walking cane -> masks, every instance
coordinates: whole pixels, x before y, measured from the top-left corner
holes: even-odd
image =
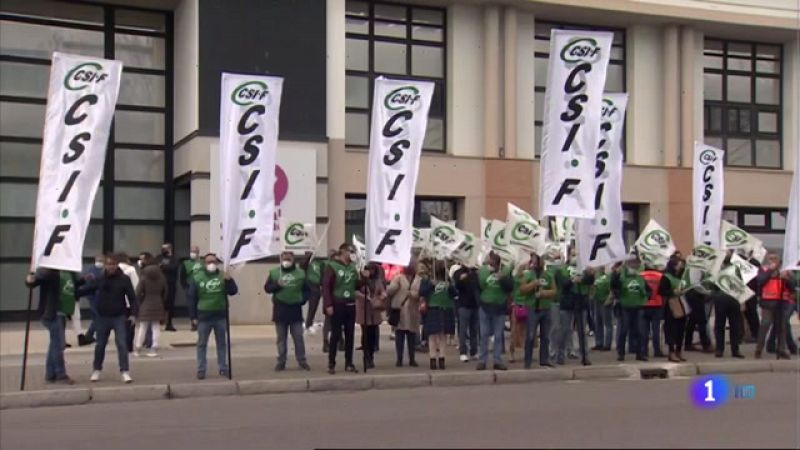
[[[27,358],[28,354],[29,338],[31,318],[32,300],[32,295],[33,289],[29,287],[28,303],[27,307],[26,318],[26,322],[24,342],[23,358],[21,372],[20,391],[24,391],[25,387],[26,375]]]
[[[364,305],[363,309],[364,311],[363,315],[364,331],[362,337],[362,350],[363,368],[365,375],[368,369],[367,364],[367,351],[368,345],[367,333],[369,333],[368,329],[367,320],[367,307],[368,301],[367,294],[368,292],[366,282],[363,288],[364,290]]]
[[[231,344],[231,333],[230,324],[229,301],[226,294],[226,338],[228,370],[228,376],[229,380],[232,380],[232,367]]]

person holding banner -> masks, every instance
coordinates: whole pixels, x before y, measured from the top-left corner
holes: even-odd
[[[541,258],[534,254],[531,259],[530,266],[530,271],[532,275],[530,282],[520,287],[521,294],[531,290],[533,301],[528,310],[525,340],[524,367],[529,370],[532,365],[533,347],[537,329],[539,329],[539,364],[543,367],[553,367],[549,360],[550,310],[550,304],[556,293],[555,283],[551,274],[545,270]]]
[[[557,364],[564,365],[567,348],[567,341],[572,339],[573,323],[575,323],[579,341],[579,348],[583,365],[591,365],[588,356],[585,329],[585,317],[588,304],[589,289],[594,283],[594,270],[590,268],[581,272],[576,268],[577,260],[576,251],[574,247],[570,251],[570,257],[569,264],[555,272],[555,283],[560,295],[559,312],[559,332],[556,343],[556,352]]]
[[[356,321],[355,300],[355,292],[359,287],[360,281],[358,272],[354,262],[357,257],[352,245],[345,243],[340,246],[339,251],[326,267],[322,279],[322,293],[326,315],[331,318],[331,332],[329,345],[328,370],[329,374],[335,374],[336,356],[341,338],[344,337],[345,345],[345,371],[354,373],[358,371],[353,362],[354,340],[354,330]]]
[[[376,350],[376,342],[379,337],[379,326],[383,319],[383,314],[387,300],[386,283],[381,265],[376,263],[368,263],[361,273],[363,287],[355,292],[356,306],[356,322],[361,328],[362,333],[361,348],[364,353],[366,368],[370,369],[374,368],[374,354]]]
[[[494,337],[493,353],[494,370],[507,370],[507,366],[503,363],[502,354],[504,347],[504,336],[508,297],[513,289],[513,280],[509,271],[501,266],[501,257],[493,251],[488,256],[488,262],[479,269],[480,301],[479,317],[480,327],[480,346],[478,370],[486,370],[488,361],[488,349],[490,337]]]
[[[280,266],[270,270],[265,286],[265,290],[268,294],[272,294],[273,311],[272,316],[276,328],[278,356],[274,371],[279,372],[285,370],[287,359],[287,338],[290,333],[294,343],[295,357],[300,368],[309,372],[310,368],[307,362],[304,341],[302,307],[307,297],[306,273],[296,265],[294,253],[286,251],[280,254]]]
[[[430,370],[445,370],[446,354],[446,335],[455,334],[455,317],[454,310],[455,304],[453,299],[457,293],[455,287],[446,280],[447,275],[444,261],[434,261],[432,271],[433,277],[422,281],[420,289],[420,309],[425,312],[424,327],[428,339],[430,362]]]
[[[664,326],[665,335],[669,350],[668,358],[670,362],[684,362],[687,360],[682,357],[683,340],[687,318],[686,309],[681,297],[682,294],[681,283],[682,274],[685,269],[685,261],[680,258],[673,255],[667,265],[659,286],[659,293],[665,301],[664,312],[665,319]]]
[[[61,272],[54,269],[40,268],[34,273],[28,274],[25,280],[27,287],[31,289],[39,287],[39,302],[37,310],[40,316],[43,325],[49,332],[49,342],[45,367],[45,380],[49,383],[74,384],[73,380],[67,375],[65,364],[64,353],[65,348],[64,317],[60,309],[62,288],[61,281]]]
[[[723,357],[725,346],[725,338],[726,320],[729,326],[729,334],[731,350],[731,355],[735,358],[744,358],[739,349],[740,335],[743,325],[740,304],[738,300],[721,289],[715,284],[712,288],[711,296],[714,306],[715,321],[714,325],[715,341],[716,347],[715,356],[719,358]],[[729,251],[723,265],[729,267],[731,257],[733,252]],[[741,273],[737,267],[735,270],[737,277],[741,278]]]
[[[313,252],[307,251],[303,261],[300,265],[301,269],[305,271],[306,277],[306,284],[307,288],[305,301],[308,305],[307,313],[305,321],[305,332],[314,333],[314,320],[319,306],[321,295],[320,289],[322,273],[324,266],[324,262],[316,258]]]
[[[190,249],[189,257],[183,260],[180,266],[179,281],[186,295],[188,296],[189,285],[192,281],[195,274],[202,269],[203,263],[199,253],[199,247],[196,245],[192,245]],[[197,323],[192,320],[191,327],[191,331],[197,331]],[[189,310],[188,312],[190,317],[197,315],[193,311]],[[192,307],[190,302],[187,301],[187,309]]]
[[[618,299],[621,309],[618,325],[617,346],[618,361],[625,361],[625,344],[629,333],[633,342],[641,344],[643,338],[640,335],[640,322],[641,310],[650,296],[650,289],[640,272],[641,262],[637,254],[613,273],[611,281],[611,290]],[[634,348],[637,354],[636,359],[640,361],[648,361],[642,351],[645,347],[637,344]]]
[[[477,269],[465,266],[461,266],[453,275],[454,283],[458,293],[457,298],[457,311],[458,317],[457,324],[458,328],[460,360],[465,363],[472,359],[477,359],[478,351],[479,308],[480,288]]]
[[[596,326],[595,335],[595,345],[591,350],[610,351],[612,346],[614,329],[613,318],[613,302],[611,298],[610,275],[601,267],[596,272],[595,281],[590,294],[595,313],[595,322]]]
[[[95,342],[96,322],[96,318],[98,317],[96,297],[96,293],[87,295],[91,313],[92,311],[92,320],[90,325],[83,337],[79,336],[78,341],[79,346],[89,345]],[[83,277],[89,281],[90,283],[98,279],[102,276],[106,255],[100,254],[95,257],[95,263],[84,273]]]
[[[238,287],[228,271],[224,273],[219,270],[220,261],[215,254],[209,253],[204,257],[205,267],[196,273],[190,286],[189,295],[189,301],[193,303],[193,310],[197,316],[191,318],[198,321],[197,357],[197,379],[202,380],[206,378],[208,338],[213,330],[216,342],[218,370],[220,376],[227,377],[228,373],[227,344],[226,337],[228,301],[228,296],[238,294]]]
[[[709,298],[707,291],[704,286],[707,281],[707,275],[701,270],[697,269],[687,268],[684,272],[684,277],[682,281],[685,286],[684,296],[687,301],[690,311],[688,316],[685,334],[684,347],[686,351],[693,351],[707,353],[713,352],[710,338],[708,332],[708,322],[709,318],[705,308]],[[693,338],[695,330],[699,334],[701,346],[700,347],[693,345]]]

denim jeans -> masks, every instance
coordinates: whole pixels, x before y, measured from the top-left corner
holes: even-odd
[[[534,311],[532,307],[528,313],[527,330],[525,342],[525,347],[524,362],[526,367],[532,364],[533,345],[534,337],[536,334],[537,325],[539,328],[539,343],[540,347],[539,360],[540,365],[544,365],[549,364],[549,357],[550,329],[551,325],[550,314],[550,310],[544,310]]]
[[[557,361],[563,362],[566,355],[567,345],[567,339],[571,340],[572,328],[572,323],[574,319],[574,311],[570,310],[560,310],[558,316],[559,319],[558,324],[558,331],[555,343]]]
[[[64,324],[63,317],[58,316],[53,320],[42,320],[42,324],[49,331],[49,342],[46,360],[46,379],[51,381],[56,379],[66,377],[66,372],[64,354],[65,343],[64,340]]]
[[[458,308],[458,324],[459,346],[460,355],[466,355],[475,356],[478,352],[478,339],[479,317],[479,313],[478,309],[462,308]],[[467,341],[469,338],[469,346]]]
[[[206,375],[207,361],[206,357],[208,340],[211,332],[213,329],[215,337],[217,354],[217,361],[220,374],[227,374],[227,362],[226,323],[226,319],[223,317],[215,319],[198,321],[197,361],[198,365],[197,373],[200,375]]]
[[[99,315],[97,308],[96,299],[92,298],[89,301],[90,310],[92,313],[92,319],[90,325],[87,330],[85,334],[86,338],[90,338],[91,339],[95,337],[96,329],[96,321]]]
[[[553,345],[551,347],[550,357],[553,358],[555,357],[555,348],[559,338],[560,322],[559,312],[560,310],[558,303],[553,302],[551,306],[549,313],[550,319],[550,336],[549,334],[550,341]]]
[[[614,337],[613,308],[610,306],[605,306],[600,302],[594,302],[595,318],[595,345],[598,347],[611,348]]]
[[[109,317],[99,316],[95,318],[95,323],[97,338],[94,356],[93,369],[97,371],[102,371],[105,354],[105,350],[112,330],[114,331],[116,348],[118,353],[119,367],[121,372],[125,372],[129,371],[129,359],[127,343],[127,335],[128,323],[124,315]]]
[[[621,357],[625,357],[625,345],[629,333],[633,342],[641,342],[640,333],[640,324],[641,308],[621,308],[618,326],[617,353]],[[635,345],[630,348],[636,351],[638,356],[644,356],[641,352],[643,347],[640,345]]]
[[[306,362],[306,358],[303,334],[304,332],[304,325],[302,321],[292,323],[275,323],[277,338],[278,355],[277,360],[278,364],[285,365],[287,361],[287,336],[290,332],[294,345],[295,355],[297,362],[301,364]]]
[[[780,302],[780,306],[782,310],[782,319],[784,323],[783,328],[786,334],[785,340],[786,344],[786,349],[791,353],[797,353],[798,348],[793,336],[790,321],[796,305],[788,302]],[[774,326],[769,329],[766,346],[768,352],[773,353],[776,351],[777,336],[775,330],[779,327]]]
[[[480,334],[480,346],[479,359],[482,364],[488,365],[488,348],[490,336],[494,336],[494,355],[493,360],[495,365],[503,364],[502,355],[502,351],[504,347],[504,330],[506,315],[498,310],[492,310],[488,311],[481,307],[479,310]]]
[[[640,343],[642,355],[648,356],[648,342],[652,339],[653,347],[653,351],[654,355],[663,354],[661,346],[661,323],[663,319],[663,307],[651,308],[644,307],[642,310],[640,322],[641,338]]]

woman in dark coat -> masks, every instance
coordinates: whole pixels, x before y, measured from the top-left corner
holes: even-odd
[[[356,323],[361,326],[362,334],[362,349],[365,354],[366,365],[368,369],[374,368],[374,355],[379,327],[383,319],[383,314],[388,300],[385,277],[382,267],[375,263],[369,263],[361,272],[363,287],[356,292]]]
[[[454,297],[456,296],[456,290],[452,283],[447,281],[444,261],[434,261],[433,278],[424,280],[420,288],[421,303],[420,307],[424,314],[424,331],[428,338],[430,361],[430,370],[445,370],[446,336],[455,333]]]
[[[134,356],[138,356],[145,338],[148,328],[152,331],[152,345],[147,354],[148,357],[157,357],[158,340],[160,329],[160,323],[165,317],[165,304],[168,294],[168,285],[165,276],[159,267],[156,260],[149,255],[145,255],[139,283],[136,289],[136,293],[139,305],[135,335],[135,343]]]

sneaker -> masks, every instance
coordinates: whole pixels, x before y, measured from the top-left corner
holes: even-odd
[[[126,371],[121,373],[121,378],[123,383],[128,384],[133,382],[133,380],[129,372]]]
[[[301,362],[300,364],[299,362],[299,367],[303,370],[308,371],[312,370],[311,369],[307,362]]]
[[[353,365],[349,365],[345,367],[345,372],[358,373],[358,369]]]
[[[469,361],[469,357],[466,355],[461,355],[460,357],[460,361],[464,363],[470,362]]]
[[[90,382],[96,382],[100,380],[101,378],[101,371],[96,370],[94,371],[93,371],[90,377]]]
[[[578,354],[574,352],[570,352],[568,355],[568,358],[574,360],[580,359]]]
[[[138,358],[139,357],[141,356],[139,349],[135,349],[132,353],[133,356]]]
[[[228,377],[228,373],[227,369],[220,369],[219,371],[219,375],[222,377],[226,378]]]
[[[149,349],[151,350],[147,352],[146,356],[152,358],[158,357],[158,355],[155,349]]]
[[[333,375],[336,373],[335,368],[333,367],[329,367],[328,370],[328,374]]]

